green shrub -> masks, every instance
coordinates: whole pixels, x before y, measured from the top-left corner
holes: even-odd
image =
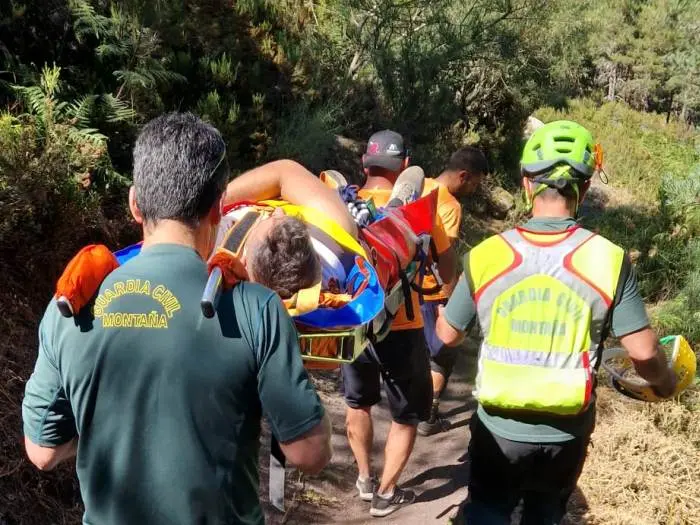
[[[639,112],[622,103],[606,103],[599,106],[589,100],[573,100],[566,109],[542,108],[534,114],[544,122],[562,119],[574,120],[589,129],[597,142],[601,142],[604,152],[604,167],[612,186],[627,188],[644,204],[655,203],[663,177],[683,178],[700,159],[700,152],[695,148],[696,135],[684,125],[676,122],[666,123],[665,117],[657,114]]]
[[[286,118],[281,120],[275,137],[268,149],[267,157],[271,160],[282,158],[290,158],[299,162],[313,172],[316,173],[329,168],[335,136],[343,128],[338,121],[341,114],[340,108],[328,104],[318,108],[312,108],[305,104],[295,105]]]
[[[3,254],[0,260],[0,271],[7,276],[12,276],[6,286],[15,287],[28,294],[33,291],[32,299],[45,300],[47,288],[69,259],[82,245],[92,242],[108,242],[112,248],[119,245],[119,233],[128,229],[126,218],[125,195],[116,185],[87,188],[91,175],[108,161],[105,143],[91,138],[83,138],[68,124],[52,123],[50,136],[43,134],[34,117],[28,116],[20,120],[7,114],[0,114],[0,238]],[[104,196],[123,202],[112,210],[103,210]]]
[[[668,178],[664,179],[660,192],[661,208],[665,216],[669,218],[672,225],[671,231],[660,234],[655,239],[663,246],[660,250],[672,245],[676,250],[667,256],[675,270],[673,276],[677,279],[675,293],[655,311],[654,319],[662,330],[668,333],[681,333],[696,343],[700,341],[700,165],[686,178],[680,179]]]

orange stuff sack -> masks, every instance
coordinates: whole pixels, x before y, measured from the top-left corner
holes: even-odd
[[[120,265],[113,253],[105,245],[88,245],[79,251],[68,264],[57,283],[55,295],[56,299],[62,299],[68,302],[73,313],[79,312],[93,297],[106,277]]]

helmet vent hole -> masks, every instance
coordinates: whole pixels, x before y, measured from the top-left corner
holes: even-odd
[[[557,147],[556,150],[559,153],[565,154],[567,153],[571,153],[571,148],[563,147]]]
[[[572,143],[575,142],[575,138],[570,136],[559,136],[554,139],[557,142],[568,142]]]

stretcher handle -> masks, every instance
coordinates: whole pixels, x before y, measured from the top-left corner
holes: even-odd
[[[223,274],[220,268],[218,266],[213,268],[208,278],[200,303],[203,315],[207,318],[211,318],[214,317],[221,293],[223,282]]]

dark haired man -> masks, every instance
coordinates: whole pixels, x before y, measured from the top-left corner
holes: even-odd
[[[453,153],[442,173],[435,178],[426,180],[426,187],[437,188],[439,192],[439,203],[438,214],[452,246],[455,247],[460,233],[462,209],[458,198],[473,194],[477,189],[483,177],[488,171],[487,159],[481,150],[471,146],[466,146]],[[456,278],[452,281],[445,283],[439,292],[424,297],[424,302],[421,308],[424,321],[424,331],[430,355],[431,374],[433,387],[433,400],[429,420],[418,423],[417,432],[422,435],[431,435],[449,428],[449,423],[439,416],[439,406],[440,398],[455,365],[459,349],[445,346],[435,333],[438,305],[445,305],[456,283]],[[423,287],[429,289],[437,285],[435,279],[428,274],[423,281]]]
[[[281,209],[276,209],[269,217],[255,225],[247,238],[243,260],[251,279],[273,289],[285,300],[301,289],[307,288],[319,281],[324,271],[328,273],[331,261],[319,259],[319,253],[313,247],[321,242],[310,236],[308,227],[297,218],[285,215]],[[228,184],[224,201],[225,206],[245,202],[259,202],[268,199],[281,199],[290,203],[311,208],[333,220],[354,238],[358,235],[357,226],[337,191],[330,188],[300,164],[291,160],[283,159],[270,162],[241,174]],[[232,215],[224,218],[220,234],[226,231],[229,222],[233,223],[236,218]],[[321,254],[332,257],[328,250],[322,250]],[[238,210],[243,215],[246,210]]]
[[[143,252],[106,276],[92,305],[73,318],[62,317],[53,301],[49,306],[39,328],[39,353],[34,372],[27,383],[23,407],[25,445],[30,460],[44,471],[77,454],[77,469],[85,508],[84,523],[217,524],[264,523],[258,496],[258,455],[261,415],[264,411],[287,459],[305,472],[318,472],[330,459],[330,425],[301,361],[296,330],[278,295],[257,284],[245,282],[222,294],[216,317],[207,320],[200,312],[199,301],[208,276],[206,262],[213,248],[221,215],[221,200],[229,175],[224,142],[218,131],[192,115],[173,113],[154,119],[143,128],[134,149],[134,183],[129,196],[130,211],[144,230]]]

